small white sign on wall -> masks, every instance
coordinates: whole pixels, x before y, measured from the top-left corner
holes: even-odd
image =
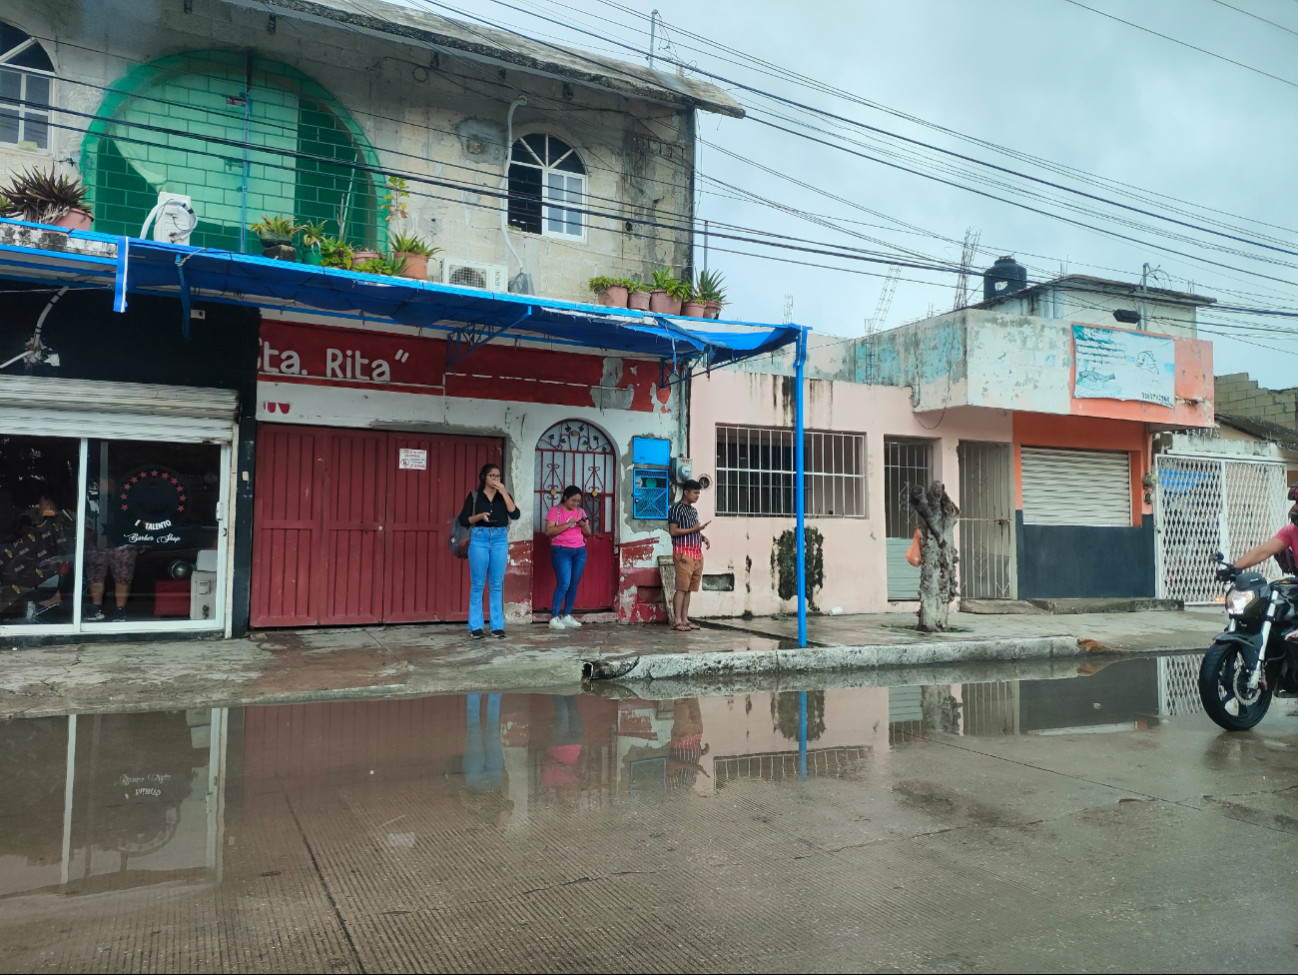
[[[427,470],[427,451],[422,449],[400,448],[399,453],[399,469],[406,470]]]

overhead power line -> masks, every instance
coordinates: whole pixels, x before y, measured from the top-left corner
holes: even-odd
[[[1226,2],[1226,0],[1212,0],[1221,5],[1244,15],[1262,22],[1298,37],[1298,32],[1288,27]]]

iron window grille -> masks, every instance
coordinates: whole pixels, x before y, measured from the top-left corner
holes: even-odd
[[[572,239],[585,239],[585,169],[574,149],[557,138],[544,134],[533,134],[517,140],[512,147],[508,186],[508,223],[512,228],[529,233]]]
[[[885,536],[889,538],[911,538],[919,525],[918,515],[910,504],[910,487],[915,486],[927,488],[932,479],[932,445],[930,441],[887,438],[884,443],[885,463]]]
[[[29,151],[46,152],[50,150],[49,121],[52,102],[53,64],[45,51],[35,38],[16,28],[0,22],[0,144]]]
[[[716,514],[733,516],[783,516],[795,514],[794,438],[792,429],[718,425],[717,430],[717,479]],[[817,517],[863,517],[867,516],[865,480],[865,435],[852,433],[806,432],[804,442],[806,515]]]

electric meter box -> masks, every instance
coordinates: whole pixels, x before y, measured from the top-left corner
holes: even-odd
[[[669,485],[669,475],[667,469],[633,468],[633,517],[637,519],[652,520],[665,520],[670,506]]]

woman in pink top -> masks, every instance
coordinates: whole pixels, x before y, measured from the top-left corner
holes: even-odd
[[[589,517],[583,506],[583,493],[579,487],[570,486],[565,489],[560,503],[551,508],[546,517],[544,529],[550,540],[551,557],[556,579],[556,587],[552,602],[549,626],[553,629],[579,628],[581,624],[571,615],[586,559],[585,539],[592,534]]]

